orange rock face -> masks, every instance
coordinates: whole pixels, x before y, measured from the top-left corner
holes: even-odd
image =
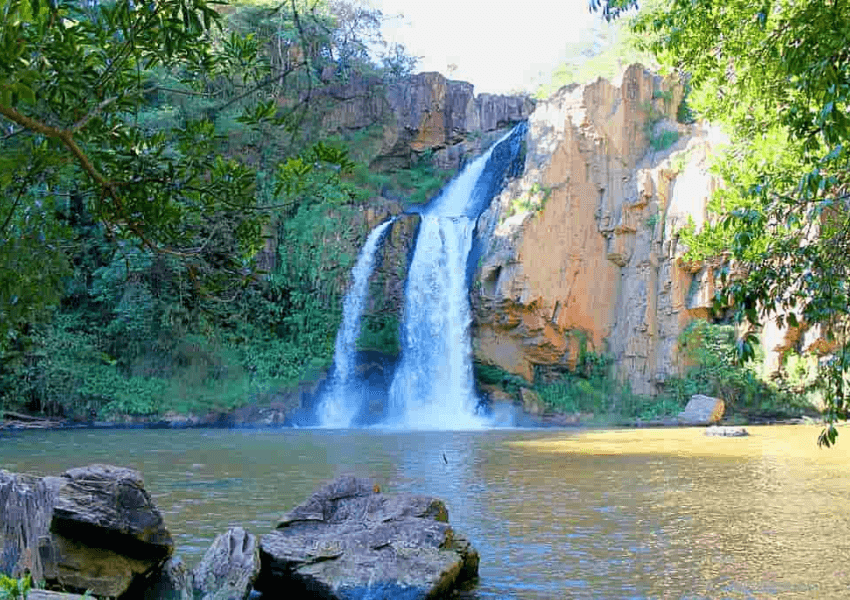
[[[634,65],[625,72],[618,86],[601,79],[585,86],[568,86],[537,106],[530,118],[525,173],[496,199],[479,224],[485,246],[473,292],[475,312],[474,345],[477,359],[532,380],[535,365],[575,366],[582,349],[612,355],[616,372],[637,393],[654,394],[665,378],[680,371],[677,336],[691,319],[707,315],[713,297],[714,273],[704,265],[684,265],[677,233],[691,218],[698,226],[705,221],[705,206],[716,183],[706,170],[707,134],[701,128],[674,123],[681,96],[681,87]],[[650,143],[655,131],[676,131],[679,138],[670,148],[654,151]]]

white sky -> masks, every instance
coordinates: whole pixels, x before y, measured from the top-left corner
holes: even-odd
[[[447,66],[452,63],[458,66],[450,78],[468,81],[475,85],[475,92],[506,93],[512,90],[525,89],[532,91],[541,73],[548,74],[562,60],[566,44],[577,40],[582,30],[590,27],[600,17],[589,13],[587,0],[528,0],[510,3],[504,0],[370,0],[373,6],[383,11],[385,17],[402,13],[403,19],[387,19],[383,32],[386,42],[403,43],[411,54],[423,57],[418,66],[420,71],[438,71],[449,77]]]

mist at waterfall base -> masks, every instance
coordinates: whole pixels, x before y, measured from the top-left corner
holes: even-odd
[[[409,262],[400,335],[401,352],[394,364],[383,364],[384,376],[368,373],[368,362],[356,348],[362,313],[368,303],[368,281],[375,266],[375,258],[394,219],[382,223],[369,234],[352,272],[352,282],[343,304],[343,320],[337,335],[333,370],[315,406],[315,420],[320,427],[339,428],[376,425],[387,428],[441,430],[481,429],[495,424],[477,393],[474,379],[470,330],[472,321],[469,291],[484,233],[477,229],[478,219],[508,179],[520,175],[523,165],[522,150],[526,127],[524,123],[517,126],[464,168],[435,198],[418,210],[420,221],[414,249]]]

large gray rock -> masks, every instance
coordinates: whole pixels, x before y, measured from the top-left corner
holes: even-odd
[[[18,578],[30,571],[35,581],[42,579],[44,574],[43,560],[39,548],[40,540],[50,536],[49,532],[56,495],[55,487],[47,485],[44,478],[0,470],[0,572]]]
[[[147,588],[142,595],[143,600],[194,600],[192,571],[188,569],[180,557],[174,556],[163,565],[159,572],[154,574],[151,578]]]
[[[146,552],[152,551],[164,557],[170,555],[173,547],[171,535],[165,527],[163,518],[145,489],[141,473],[132,469],[100,464],[94,464],[85,467],[70,469],[59,478],[50,478],[59,484],[53,515],[52,529],[72,533],[76,531],[125,536],[120,541],[131,550],[140,545],[146,546]]]
[[[160,567],[173,551],[172,540],[160,513],[143,487],[142,477],[137,471],[106,465],[92,465],[65,472],[61,477],[36,477],[0,471],[0,570],[15,577],[29,571],[35,580],[73,592],[90,591],[93,595],[117,597]]]
[[[684,410],[677,415],[677,419],[681,424],[694,425],[706,425],[716,423],[723,417],[725,406],[723,400],[717,398],[696,394],[691,397]]]
[[[262,569],[256,587],[260,592],[299,598],[412,600],[438,597],[447,593],[460,583],[477,576],[479,557],[467,540],[457,535],[448,524],[448,513],[442,501],[434,498],[407,494],[385,495],[371,481],[344,476],[330,483],[283,517],[275,532],[261,537],[260,550]]]
[[[240,527],[235,527],[216,537],[212,545],[207,551],[198,566],[193,569],[193,575],[195,595],[203,600],[240,600],[247,598],[260,570],[259,550],[256,537]]]

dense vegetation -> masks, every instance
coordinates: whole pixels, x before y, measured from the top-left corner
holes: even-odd
[[[0,407],[80,417],[223,410],[285,390],[325,369],[331,358],[343,290],[366,224],[353,217],[358,207],[382,191],[406,193],[414,183],[426,195],[446,179],[427,164],[403,173],[372,175],[362,140],[322,130],[322,118],[333,105],[322,89],[368,75],[388,84],[409,73],[416,61],[400,47],[389,48],[375,65],[368,49],[379,42],[380,13],[343,0],[280,3],[244,2],[226,7],[201,0],[158,0],[148,3],[3,0],[0,45],[4,58],[0,71],[0,275]],[[368,318],[371,343],[393,346],[391,319]]]
[[[581,415],[584,421],[607,423],[633,423],[637,421],[660,421],[677,416],[694,394],[706,394],[725,399],[727,418],[744,420],[786,418],[817,414],[813,406],[821,399],[813,396],[810,390],[812,369],[803,359],[791,359],[795,365],[782,380],[771,379],[765,371],[762,353],[744,364],[736,359],[737,338],[733,325],[698,320],[691,323],[680,335],[679,344],[688,367],[681,376],[670,378],[664,383],[664,392],[654,398],[635,394],[614,375],[612,357],[587,350],[586,343],[581,343],[576,368],[572,370],[554,367],[538,367],[533,384],[493,366],[476,364],[476,376],[486,386],[495,386],[517,396],[521,388],[529,388],[538,395],[548,410]]]
[[[28,594],[31,588],[31,581],[29,577],[18,579],[14,579],[0,573],[0,600],[26,600]]]

